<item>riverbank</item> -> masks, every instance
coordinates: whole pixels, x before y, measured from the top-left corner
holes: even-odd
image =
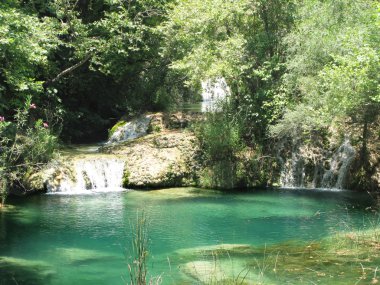
[[[292,145],[276,143],[278,148],[269,153],[264,153],[262,158],[257,156],[255,149],[247,147],[234,154],[235,161],[217,161],[215,165],[206,160],[204,146],[195,131],[197,124],[204,123],[205,116],[198,113],[178,113],[149,113],[128,120],[124,117],[111,130],[108,142],[96,145],[76,147],[62,151],[58,158],[49,163],[38,172],[27,173],[23,183],[24,189],[11,192],[16,194],[43,192],[85,192],[92,189],[100,191],[105,188],[152,189],[152,188],[197,186],[201,188],[244,189],[260,187],[334,188],[339,189],[348,188],[357,157],[357,151],[346,138],[340,146],[338,142],[333,150],[312,149],[308,150],[299,145],[296,150]],[[318,152],[318,160],[310,159]],[[260,172],[266,171],[265,175]]]

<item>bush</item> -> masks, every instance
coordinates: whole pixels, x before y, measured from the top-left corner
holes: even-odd
[[[38,108],[30,102],[32,98],[28,97],[23,108],[17,110],[13,121],[7,121],[4,117],[0,117],[0,192],[1,204],[3,204],[8,191],[13,187],[19,187],[24,188],[22,181],[25,174],[39,168],[50,160],[53,156],[58,145],[57,139],[50,131],[48,123],[42,121],[41,119],[35,120],[31,114],[33,109]]]
[[[221,106],[220,111],[207,113],[205,121],[198,124],[195,129],[195,132],[200,141],[203,155],[203,161],[205,169],[201,174],[201,183],[203,187],[234,188],[236,184],[237,155],[244,145],[241,139],[241,130],[240,125],[234,116],[228,102],[221,102]]]

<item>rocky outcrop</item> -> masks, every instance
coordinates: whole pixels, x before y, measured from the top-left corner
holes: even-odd
[[[173,113],[165,113],[159,112],[157,113],[150,113],[141,115],[132,119],[123,118],[118,122],[115,125],[110,131],[110,136],[107,144],[113,144],[128,141],[145,136],[146,134],[159,133],[166,130],[174,130],[183,129],[189,126],[192,122],[202,119],[202,114],[177,112]]]
[[[156,113],[141,116],[131,121],[123,124],[119,122],[113,131],[113,139],[98,149],[91,152],[69,151],[62,153],[60,158],[52,162],[43,169],[26,177],[24,183],[28,189],[38,190],[43,189],[48,192],[83,193],[89,190],[102,191],[106,188],[152,188],[195,185],[197,181],[199,146],[198,140],[193,133],[180,127],[189,125],[192,117],[178,113],[170,114]]]
[[[126,143],[103,147],[101,151],[108,154],[116,155],[125,161],[125,168],[124,173],[123,186],[129,188],[154,187],[183,186],[193,185],[196,179],[198,144],[196,137],[191,132],[185,131],[167,131],[156,134],[149,135]]]

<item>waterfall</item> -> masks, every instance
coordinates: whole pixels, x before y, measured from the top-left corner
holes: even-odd
[[[225,79],[220,77],[213,80],[209,79],[204,81],[201,83],[202,87],[202,112],[215,111],[219,111],[218,104],[219,102],[227,98],[232,93]]]
[[[300,187],[304,187],[305,170],[304,167],[304,160],[299,150],[299,145],[293,141],[292,145],[291,158],[283,159],[280,152],[285,146],[282,144],[277,154],[277,158],[282,166],[282,170],[280,174],[280,182],[281,186],[287,188]]]
[[[286,158],[281,155],[281,151],[285,149],[284,142],[279,148],[277,156],[281,166],[280,181],[281,186],[286,188],[293,187],[327,188],[332,189],[344,189],[346,182],[349,169],[355,157],[355,151],[351,144],[349,138],[345,138],[344,142],[339,147],[336,151],[327,151],[319,158],[310,159],[310,153],[306,154],[301,151],[301,146],[293,142],[290,154],[286,153]]]
[[[305,175],[304,164],[302,157],[301,157],[296,153],[292,153],[292,158],[287,160],[283,166],[283,169],[280,175],[280,182],[282,186],[283,187],[287,188],[298,187],[304,187],[304,179]]]
[[[101,192],[122,191],[122,182],[124,171],[124,162],[117,159],[92,158],[90,159],[82,159],[74,162],[72,175],[61,175],[61,177],[55,177],[55,180],[47,185],[48,192],[52,193],[75,194],[80,194],[96,192]]]
[[[348,171],[354,159],[355,155],[355,151],[353,147],[352,147],[348,138],[345,138],[344,142],[337,150],[333,155],[330,161],[330,169],[326,171],[323,176],[322,183],[322,188],[330,188],[343,189],[345,185],[346,180]]]

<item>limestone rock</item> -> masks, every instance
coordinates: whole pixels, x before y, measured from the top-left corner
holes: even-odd
[[[196,137],[191,132],[164,132],[162,133],[149,135],[143,138],[127,143],[104,148],[103,151],[111,154],[116,155],[125,161],[125,168],[124,187],[138,188],[149,187],[186,186],[194,183],[193,175],[195,175],[196,163],[195,157],[197,156],[198,146]]]
[[[167,130],[183,129],[189,126],[192,122],[199,121],[203,116],[199,114],[183,113],[184,112],[166,113],[158,112],[156,113],[150,113],[144,114],[134,118],[130,119],[123,118],[111,128],[111,135],[107,143],[108,144],[113,144],[132,140],[138,138],[142,137],[148,134],[157,133]]]

